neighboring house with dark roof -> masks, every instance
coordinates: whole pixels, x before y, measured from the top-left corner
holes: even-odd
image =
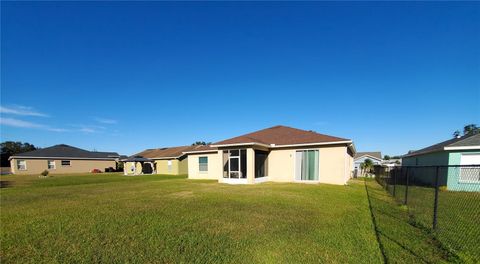
[[[381,152],[357,152],[354,157],[354,175],[358,177],[363,175],[361,171],[361,165],[366,159],[370,159],[374,165],[381,165],[383,161],[382,157]]]
[[[215,179],[222,183],[243,184],[250,184],[268,181],[281,182],[305,182],[339,184],[345,184],[352,177],[354,146],[352,140],[284,126],[275,126],[269,128],[224,140],[193,150],[184,151],[188,156],[188,178],[193,179]]]
[[[63,144],[53,146],[19,154],[14,155],[9,158],[11,165],[12,174],[38,174],[47,169],[51,173],[83,173],[92,171],[94,169],[98,169],[102,171],[109,167],[116,168],[117,162],[120,156],[117,152],[104,152],[90,151]]]
[[[480,165],[480,134],[472,134],[461,137],[450,139],[416,151],[412,151],[402,157],[402,166],[429,166],[440,165],[444,166],[449,165]],[[480,175],[477,168],[476,173],[472,173],[472,169],[464,168],[451,168],[449,169],[441,169],[439,181],[440,185],[445,186],[451,190],[470,190],[475,189],[480,191]]]
[[[128,158],[123,160],[125,162],[124,169],[124,175],[135,175],[152,173],[153,174],[168,174],[173,175],[188,174],[188,167],[187,156],[184,152],[201,148],[202,146],[179,146],[175,147],[168,147],[152,149],[147,149]]]

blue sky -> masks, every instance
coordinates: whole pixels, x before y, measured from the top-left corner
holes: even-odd
[[[353,139],[358,151],[381,151],[385,154],[400,154],[450,138],[453,131],[468,123],[480,123],[480,2],[457,3],[399,2],[394,3],[268,2],[233,3],[229,2],[175,2],[1,2],[1,140],[26,141],[42,147],[64,143],[84,148],[132,154],[147,148],[190,144],[196,141],[215,141],[280,124]]]

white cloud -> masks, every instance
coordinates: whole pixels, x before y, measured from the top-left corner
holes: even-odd
[[[116,124],[118,123],[117,120],[105,118],[95,118],[96,121],[100,123],[107,124]]]
[[[75,131],[77,131],[85,133],[103,133],[106,129],[106,128],[102,126],[92,125],[74,124],[73,124],[69,126],[71,126],[75,128]]]
[[[19,115],[24,116],[31,116],[44,117],[48,117],[48,115],[37,111],[33,110],[33,108],[24,106],[20,106],[16,105],[17,106],[9,107],[0,106],[0,113],[7,114]]]
[[[67,129],[57,128],[52,127],[45,125],[31,122],[17,119],[13,118],[0,118],[0,124],[6,126],[16,127],[25,128],[38,129],[56,132],[64,132],[68,131]]]
[[[99,131],[95,131],[97,130],[90,128],[88,128],[84,127],[86,128],[81,128],[79,131],[87,133],[95,133]]]

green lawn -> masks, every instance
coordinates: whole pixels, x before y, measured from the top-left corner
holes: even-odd
[[[480,227],[479,223],[480,215],[480,193],[476,192],[466,192],[439,190],[438,200],[437,237],[442,243],[463,260],[470,263],[480,263]],[[433,188],[410,186],[409,190],[408,205],[410,213],[417,223],[427,228],[432,228],[434,201],[435,192]]]
[[[269,183],[254,185],[226,185],[211,181],[195,181],[176,176],[157,175],[130,177],[117,174],[55,176],[43,179],[33,176],[7,175],[0,178],[10,184],[8,188],[1,188],[1,215],[0,252],[3,263],[78,263],[83,262],[180,263],[382,263],[385,259],[390,263],[443,262],[451,258],[425,231],[408,224],[408,214],[373,181],[351,181],[347,186]]]

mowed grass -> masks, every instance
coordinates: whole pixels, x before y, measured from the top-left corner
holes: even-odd
[[[226,185],[211,181],[187,180],[185,176],[156,175],[129,177],[118,174],[87,174],[83,175],[59,175],[43,179],[33,176],[7,175],[0,178],[10,183],[9,187],[1,189],[1,215],[0,252],[3,263],[89,263],[93,262],[140,263],[361,263],[382,263],[384,259],[382,254],[387,255],[390,261],[401,263],[403,259],[410,261],[440,262],[448,259],[445,253],[421,230],[409,225],[400,217],[403,232],[398,230],[399,223],[389,218],[403,211],[374,181],[367,189],[363,181],[351,181],[347,186],[268,183],[253,185]],[[380,196],[370,199],[377,222],[373,222],[366,189]],[[426,253],[414,251],[417,246]],[[376,235],[383,231],[378,242]]]
[[[451,251],[455,253],[459,258],[468,263],[480,263],[480,227],[479,223],[480,215],[480,192],[467,192],[440,190],[438,196],[437,230],[435,232],[439,241]],[[434,188],[411,186],[409,188],[408,203],[409,211],[416,223],[430,229],[432,229],[435,193]]]

